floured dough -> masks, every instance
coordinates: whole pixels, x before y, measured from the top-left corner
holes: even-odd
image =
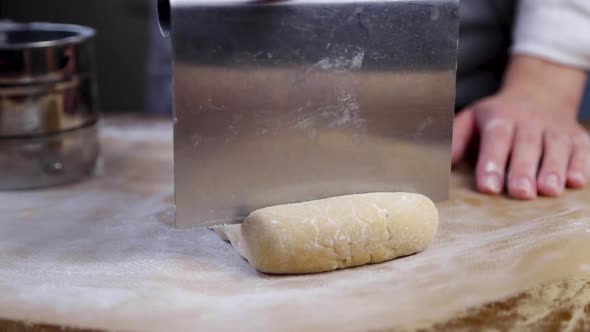
[[[373,194],[350,195],[302,203],[276,206],[258,210],[252,213],[242,224],[225,226],[222,230],[240,255],[246,259],[259,271],[272,274],[298,274],[322,272],[374,263],[378,263],[419,252],[432,242],[438,227],[438,212],[433,202],[425,196],[406,193],[371,193]]]

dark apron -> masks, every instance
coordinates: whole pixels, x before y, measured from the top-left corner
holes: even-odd
[[[515,12],[515,0],[462,0],[460,9],[461,21],[458,62],[457,93],[456,106],[458,110],[480,99],[493,94],[499,89],[507,62],[512,41],[512,24]]]

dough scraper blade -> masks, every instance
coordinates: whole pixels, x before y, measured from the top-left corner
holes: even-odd
[[[340,0],[241,1],[237,0],[159,0],[161,28],[168,35],[174,51],[174,142],[176,225],[181,228],[237,223],[254,210],[268,206],[356,193],[401,191],[422,193],[436,201],[445,200],[448,195],[458,36],[458,0],[355,1]]]

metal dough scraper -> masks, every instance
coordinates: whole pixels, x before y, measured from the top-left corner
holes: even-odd
[[[252,211],[262,207],[356,193],[401,191],[422,193],[435,200],[445,200],[448,194],[458,35],[458,0],[287,0],[283,1],[201,0],[160,0],[158,5],[163,33],[169,34],[174,49],[174,150],[176,206],[176,223],[178,227],[209,226],[239,222]]]

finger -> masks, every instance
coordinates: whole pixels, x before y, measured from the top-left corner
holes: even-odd
[[[558,196],[563,193],[565,186],[565,177],[572,145],[569,137],[565,134],[553,129],[549,129],[544,132],[543,145],[543,158],[539,172],[537,182],[538,192],[543,195],[548,196]]]
[[[494,117],[484,123],[481,127],[481,139],[479,156],[476,168],[476,174],[478,190],[485,193],[492,194],[498,194],[502,191],[504,182],[504,177],[508,156],[510,152],[513,140],[514,126],[513,122],[500,118]]]
[[[537,197],[536,177],[542,150],[543,137],[541,127],[534,123],[521,122],[517,124],[515,132],[514,143],[510,163],[508,177],[508,191],[510,196],[519,199],[533,199]]]
[[[568,166],[567,177],[567,186],[571,188],[582,188],[587,184],[590,176],[590,136],[584,132],[574,138],[573,142],[571,158]]]
[[[455,165],[462,158],[469,143],[475,132],[475,118],[472,109],[465,109],[456,116],[454,120],[453,130],[452,147],[452,164]]]

